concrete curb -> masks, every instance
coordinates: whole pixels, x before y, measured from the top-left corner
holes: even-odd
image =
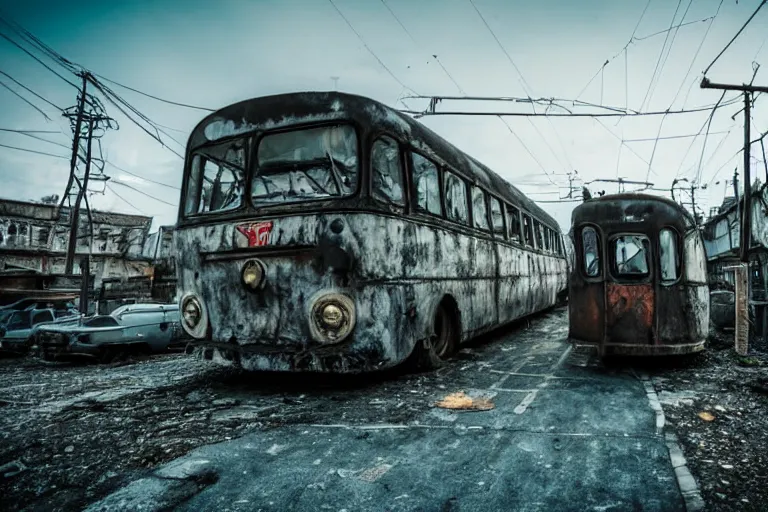
[[[698,484],[688,468],[686,460],[676,434],[671,431],[664,434],[665,443],[669,451],[670,458],[685,505],[688,512],[698,512],[704,510],[705,504],[699,490]],[[650,405],[656,415],[656,435],[662,435],[666,424],[664,412],[652,381],[647,375],[640,375]]]

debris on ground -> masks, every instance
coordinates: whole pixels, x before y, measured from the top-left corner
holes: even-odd
[[[457,410],[469,410],[480,411],[491,410],[496,406],[488,399],[483,397],[473,398],[462,391],[454,393],[448,395],[440,401],[436,402],[434,406],[441,408]]]

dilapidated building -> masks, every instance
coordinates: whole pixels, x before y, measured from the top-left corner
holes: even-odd
[[[66,207],[59,208],[57,204],[49,204],[0,199],[0,269],[30,269],[46,274],[63,274],[65,269],[65,260],[70,230],[70,209]],[[80,274],[79,262],[82,256],[90,255],[90,272],[97,287],[104,279],[141,276],[152,272],[152,261],[143,254],[148,239],[152,217],[97,211],[91,213],[92,222],[81,222],[77,236],[76,255],[73,273]]]

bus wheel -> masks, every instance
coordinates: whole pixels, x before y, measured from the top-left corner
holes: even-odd
[[[416,366],[418,369],[430,370],[441,367],[444,363],[454,352],[458,343],[459,334],[458,317],[455,310],[450,303],[443,301],[437,307],[434,320],[434,335],[429,339],[418,343],[414,353]]]

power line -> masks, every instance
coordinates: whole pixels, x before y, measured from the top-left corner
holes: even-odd
[[[33,108],[38,112],[48,121],[52,121],[50,117],[43,111],[38,107],[25,98],[2,81],[0,79],[0,86],[5,88]]]
[[[56,134],[60,134],[62,131],[48,130],[30,130],[16,129],[0,128],[0,131],[25,134],[26,133],[35,133]]]
[[[705,18],[687,22],[678,24],[673,26],[669,28],[643,37],[636,37],[632,39],[635,41],[640,41],[648,39],[658,35],[660,35],[680,28],[686,26],[693,24],[700,23],[712,20],[714,18],[711,16],[706,18]]]
[[[433,55],[433,56],[438,64],[447,76],[452,82],[454,84],[461,94],[466,94],[466,93],[461,87],[451,74],[448,71],[439,59],[437,55]]]
[[[724,0],[720,0],[720,2],[715,13],[711,18],[706,30],[693,57],[693,58],[680,87],[679,87],[673,100],[670,106],[672,106],[676,100],[684,84],[691,72],[696,60],[711,29],[715,20],[718,16]],[[687,92],[683,101],[682,108],[684,108],[690,93],[696,82],[695,80]]]
[[[107,164],[113,167],[118,170],[141,179],[148,182],[158,185],[170,188],[176,190],[180,190],[180,187],[170,185],[147,178],[138,174],[134,173],[116,165],[109,161],[106,161]]]
[[[658,58],[647,90],[644,98],[640,105],[640,111],[644,107],[654,81],[666,47],[669,36],[669,32],[667,32],[660,54]],[[678,3],[672,19],[670,23],[670,30],[671,30],[678,11],[681,4],[683,0],[678,0]]]
[[[679,135],[659,137],[632,139],[622,139],[626,142],[645,142],[661,140],[667,140],[688,138],[697,137],[701,135],[701,133],[697,133],[695,134]],[[710,132],[710,135],[724,134],[730,132],[723,131],[718,132]]]
[[[0,70],[0,74],[4,75],[15,83],[29,92],[38,98],[42,100],[53,107],[63,112],[63,109],[45,98],[32,90],[28,87],[18,81],[10,75],[4,71]]]
[[[498,117],[504,124],[512,135],[517,139],[526,151],[534,160],[538,164],[542,171],[553,185],[557,185],[552,179],[542,164],[530,150],[522,140],[512,129],[506,121],[502,117]]]
[[[490,33],[517,73],[521,79],[521,83],[526,91],[526,94],[530,95],[531,86],[527,82],[512,58],[506,50],[480,11],[475,4],[473,0],[468,0],[481,19],[483,23]]]
[[[703,143],[702,145],[702,149],[699,161],[699,166],[696,175],[695,181],[697,182],[701,179],[702,168],[701,166],[703,159],[709,132],[714,115],[716,109],[713,109],[709,117]],[[723,100],[727,91],[724,89],[719,101]]]
[[[122,84],[98,74],[92,73],[96,76],[108,82],[123,88],[158,101],[173,105],[194,109],[210,112],[214,112],[216,110],[210,108],[197,106],[173,101],[161,98],[156,96]]]
[[[0,147],[3,147],[17,150],[32,153],[60,158],[67,160],[70,158],[67,156],[58,155],[50,153],[33,150],[19,147],[2,144],[0,144]]]
[[[762,0],[762,1],[750,17],[728,43],[720,52],[703,72],[704,76],[708,73],[711,68],[737,38],[765,4],[768,3],[768,0]]]
[[[65,149],[69,150],[71,149],[69,146],[53,141],[44,138],[39,136],[32,133],[20,132],[12,131],[10,132],[15,133],[39,140],[45,142],[61,147]],[[5,130],[0,130],[1,131],[7,131]],[[59,133],[61,132],[56,132]]]
[[[136,211],[144,215],[146,215],[147,214],[135,206],[130,202],[124,198],[119,194],[111,187],[107,184],[105,186],[120,199],[125,203],[127,204]]]
[[[330,3],[360,41],[366,49],[377,61],[382,67],[399,85],[405,89],[413,91],[413,90],[406,86],[383,62],[373,51],[367,44],[348,19],[344,15],[340,9],[336,5],[333,0],[328,0]]]
[[[0,32],[0,37],[2,37],[26,53],[31,57],[57,76],[64,81],[74,87],[80,89],[77,85],[66,78],[46,64],[36,56],[23,47],[13,40],[6,35]]]
[[[417,44],[414,38],[411,34],[407,29],[399,18],[386,2],[385,0],[380,0],[381,2],[400,26],[402,29],[409,37],[414,44]]]
[[[173,207],[177,207],[178,205],[170,203],[164,200],[151,195],[141,190],[126,184],[118,181],[111,182],[120,185],[126,187],[135,191],[154,200]]]
[[[625,142],[622,138],[615,134],[614,132],[598,119],[595,119],[601,127],[602,127],[610,134],[615,138],[620,141],[620,144],[625,147],[633,154],[642,161],[650,166],[650,162],[643,157],[633,149],[627,144]],[[652,170],[652,173],[657,176],[659,175],[656,172]]]
[[[648,104],[650,104],[651,100],[660,81],[663,71],[671,53],[672,48],[679,32],[679,27],[676,27],[673,34],[665,56],[664,57],[660,67],[656,82],[652,84],[652,88],[649,95],[648,100]],[[689,0],[689,2],[682,16],[681,21],[684,20],[688,13],[693,2],[693,0]],[[679,92],[679,88],[675,96],[675,100]],[[670,104],[670,108],[673,106]]]

